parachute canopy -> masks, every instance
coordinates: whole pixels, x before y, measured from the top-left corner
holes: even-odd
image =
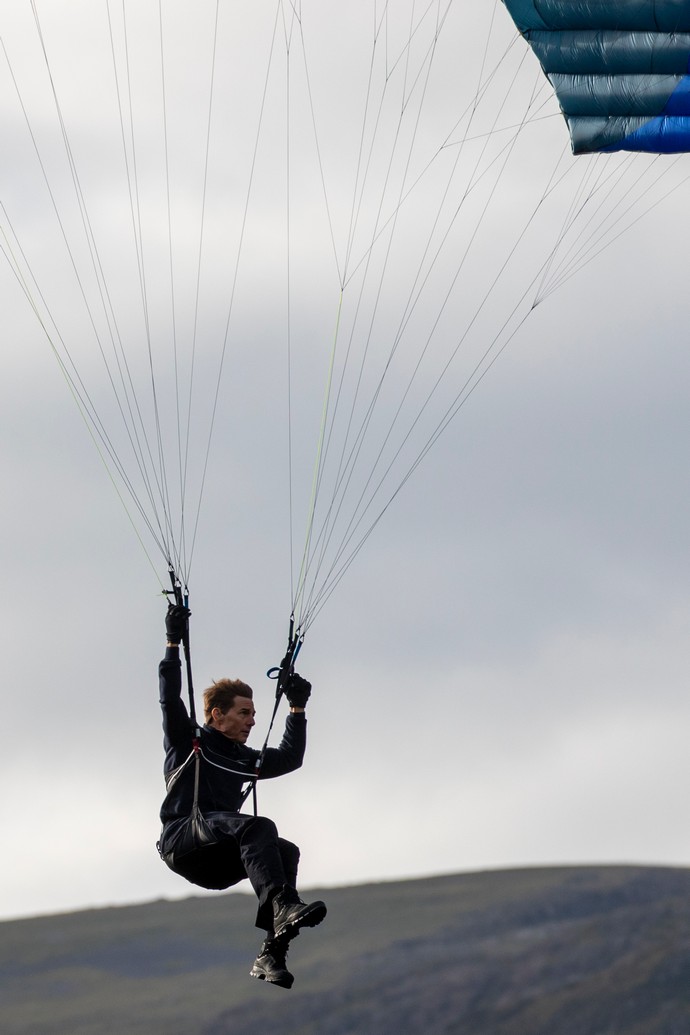
[[[660,154],[690,151],[690,2],[684,0],[555,0],[503,0],[521,33],[529,41],[555,91],[570,131],[573,152],[647,151]]]

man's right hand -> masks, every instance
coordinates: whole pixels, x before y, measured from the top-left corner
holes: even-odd
[[[296,673],[288,677],[285,686],[285,694],[291,707],[305,708],[311,693],[311,684],[305,679]]]
[[[188,622],[191,612],[187,607],[179,604],[169,604],[165,620],[167,639],[169,644],[178,645],[185,637],[188,626]]]

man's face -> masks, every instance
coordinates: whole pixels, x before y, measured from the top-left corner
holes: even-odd
[[[238,696],[234,701],[233,705],[227,712],[222,713],[219,708],[214,708],[212,713],[213,719],[213,726],[230,739],[241,743],[245,743],[255,723],[255,711],[252,699]]]

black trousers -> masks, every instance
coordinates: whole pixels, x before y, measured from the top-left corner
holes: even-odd
[[[161,855],[168,866],[191,882],[206,888],[224,889],[248,878],[259,900],[256,926],[271,933],[273,920],[272,901],[274,893],[284,886],[296,887],[300,851],[295,844],[279,836],[276,826],[270,818],[236,813],[205,813],[204,819],[214,838],[214,842],[200,846],[190,843],[186,820],[174,821],[164,829],[160,844]]]

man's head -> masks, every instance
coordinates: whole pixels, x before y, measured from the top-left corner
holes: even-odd
[[[216,682],[203,693],[204,713],[206,723],[216,729],[230,739],[241,743],[245,743],[255,723],[255,712],[253,704],[253,691],[246,683],[236,679],[224,679]]]

